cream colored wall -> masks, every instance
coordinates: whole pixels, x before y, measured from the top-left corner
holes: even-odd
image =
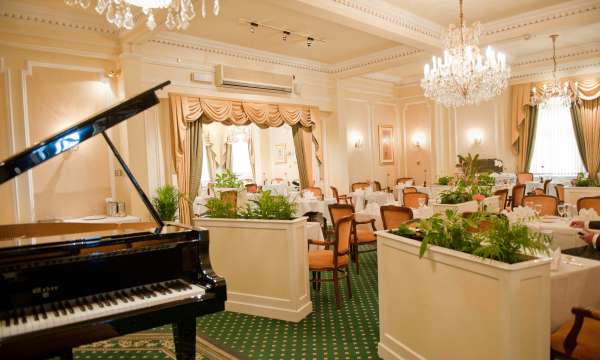
[[[5,159],[11,154],[10,143],[10,128],[8,120],[9,112],[8,104],[6,95],[7,95],[8,80],[6,73],[2,72],[5,69],[0,69],[0,159]],[[13,184],[7,183],[0,185],[0,224],[7,224],[15,222],[14,205],[14,200],[12,188]]]

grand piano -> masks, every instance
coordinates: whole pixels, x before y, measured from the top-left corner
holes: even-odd
[[[166,82],[124,101],[48,138],[0,163],[0,186],[6,186],[11,179],[97,135],[102,135],[147,208],[155,223],[128,224],[78,224],[56,223],[12,224],[0,226],[0,359],[41,359],[58,356],[64,359],[72,358],[72,349],[78,346],[168,324],[172,325],[177,360],[195,359],[196,317],[223,310],[226,294],[225,281],[214,274],[209,261],[209,240],[207,231],[176,224],[164,224],[107,134],[108,129],[160,102],[155,92],[171,83]],[[0,206],[11,206],[1,202]]]

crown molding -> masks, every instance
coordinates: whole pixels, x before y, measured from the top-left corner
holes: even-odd
[[[557,49],[556,57],[558,62],[565,61],[572,61],[572,59],[582,57],[600,57],[600,41],[570,48]],[[529,66],[533,66],[551,63],[553,59],[553,51],[547,51],[545,52],[521,57],[510,66],[513,68],[517,68]]]
[[[514,16],[482,24],[482,37],[485,42],[485,37],[494,37],[502,34],[525,29],[531,26],[539,26],[546,23],[578,16],[600,13],[600,2],[597,0],[574,0],[571,1],[527,12]]]
[[[422,50],[406,46],[398,46],[393,48],[387,49],[360,57],[337,63],[330,66],[329,72],[333,74],[339,74],[343,73],[371,67],[378,65],[382,65],[392,63],[404,58],[408,58],[415,55],[425,54],[424,50]]]
[[[568,76],[572,76],[581,74],[596,73],[600,73],[600,61],[597,57],[591,60],[593,61],[585,61],[574,63],[564,64],[557,67],[557,76],[560,78]],[[542,81],[552,79],[553,70],[549,68],[543,69],[538,68],[511,75],[510,84],[514,84],[527,81]]]
[[[74,30],[81,31],[79,30],[94,32],[117,37],[118,31],[106,23],[102,17],[102,22],[96,17],[86,17],[82,22],[82,16],[74,16],[52,8],[36,6],[13,1],[3,1],[0,7],[0,17],[6,20],[10,19],[19,20],[42,24],[58,26]]]

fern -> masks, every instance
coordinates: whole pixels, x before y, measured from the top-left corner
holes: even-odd
[[[240,189],[243,185],[243,183],[231,170],[227,169],[222,173],[215,176],[215,182],[214,186],[217,188],[233,188]]]
[[[158,213],[161,220],[166,221],[174,221],[175,217],[179,204],[179,200],[180,194],[176,188],[170,185],[168,185],[157,188],[156,193],[157,195],[152,199],[152,203],[155,209]]]

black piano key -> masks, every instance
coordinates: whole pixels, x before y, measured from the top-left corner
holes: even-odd
[[[32,308],[33,318],[34,316],[34,321],[38,321],[39,319],[38,308],[37,306],[33,306]]]
[[[18,323],[19,322],[18,317],[17,311],[13,311],[11,314],[13,325],[17,325]]]
[[[86,311],[86,307],[83,304],[82,300],[78,298],[76,298],[75,301],[76,304],[80,310],[81,312]]]
[[[99,299],[97,295],[93,295],[92,298],[93,303],[97,304],[101,308],[105,307],[104,306],[103,302]]]
[[[24,323],[22,324],[27,323],[27,318],[26,314],[25,309],[21,308],[23,309],[20,309],[19,314],[20,312],[21,322]]]
[[[47,315],[45,305],[41,305],[40,308],[40,312],[42,316],[42,319],[47,319]]]
[[[126,303],[130,301],[133,301],[133,297],[132,299],[125,291],[121,290],[122,291],[118,291],[119,294],[122,301]]]
[[[68,313],[74,314],[74,310],[70,302],[71,301],[66,301],[64,302],[65,308],[70,312]]]
[[[58,304],[57,304],[61,314],[64,316],[65,315],[67,315],[67,311],[63,303],[59,301]]]
[[[115,299],[124,303],[128,303],[129,302],[126,297],[124,297],[121,293],[121,291],[116,291],[113,295]]]
[[[158,292],[163,295],[166,293],[162,290],[162,289],[155,284],[151,284],[153,285],[150,285],[150,290],[151,288],[154,292]]]
[[[103,294],[99,294],[98,297],[103,303],[104,305],[108,307],[112,305],[111,304],[107,297]]]
[[[147,290],[143,287],[139,287],[138,290],[146,299],[151,298],[151,296]]]
[[[156,285],[163,289],[163,290],[166,294],[170,294],[173,292],[170,289],[162,284],[160,284]]]
[[[84,297],[84,298],[81,299],[82,302],[88,310],[93,310],[93,307],[91,301],[92,300],[88,301],[88,299]]]
[[[107,294],[108,298],[113,305],[118,305],[117,298],[116,300],[115,294]]]
[[[156,297],[159,295],[156,292],[149,287],[145,287],[145,289],[149,294],[152,297]]]
[[[10,311],[6,312],[8,313],[3,314],[3,318],[5,323],[5,326],[10,326]]]
[[[58,317],[59,316],[60,316],[58,307],[57,306],[54,302],[50,304],[51,308],[52,311],[54,315]]]

